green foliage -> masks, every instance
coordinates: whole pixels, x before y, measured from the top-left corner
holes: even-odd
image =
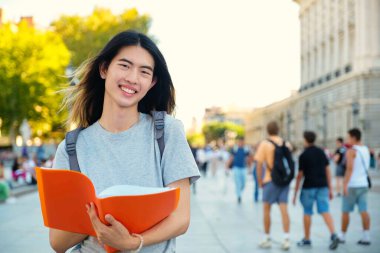
[[[56,126],[58,122],[62,121],[63,114],[57,114],[61,99],[55,92],[68,80],[62,77],[65,69],[69,62],[70,54],[62,40],[58,35],[50,31],[40,31],[32,27],[29,27],[27,23],[22,23],[18,25],[10,24],[3,24],[0,30],[0,117],[2,120],[2,129],[6,134],[13,130],[16,134],[23,119],[28,119],[33,129],[40,134],[54,130],[51,126]]]
[[[228,138],[228,136],[226,136],[228,132],[233,133],[235,133],[236,137],[243,137],[244,135],[244,130],[243,126],[235,124],[236,123],[230,122],[212,122],[205,124],[202,129],[202,131],[205,137],[207,142],[220,139]]]
[[[191,146],[196,147],[203,147],[206,143],[205,137],[203,133],[194,133],[192,134],[188,134],[187,136],[187,140]]]
[[[51,24],[54,31],[61,35],[65,43],[72,54],[72,64],[77,67],[88,58],[93,56],[102,49],[107,42],[115,35],[120,32],[128,29],[132,29],[147,34],[151,23],[151,18],[147,15],[140,15],[136,9],[134,8],[126,10],[119,15],[115,15],[108,9],[99,7],[94,9],[93,13],[89,16],[83,17],[75,15],[70,17],[66,15],[62,16]]]

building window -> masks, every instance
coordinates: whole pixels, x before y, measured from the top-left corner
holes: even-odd
[[[322,77],[318,79],[318,84],[322,84],[323,82],[323,77]]]
[[[352,67],[350,64],[346,66],[345,69],[345,73],[348,73],[352,71]]]
[[[326,76],[326,80],[327,82],[331,80],[331,74],[327,74]]]
[[[335,73],[335,77],[339,77],[341,75],[341,71],[339,70],[338,69]]]

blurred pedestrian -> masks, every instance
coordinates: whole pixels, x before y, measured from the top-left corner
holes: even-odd
[[[375,151],[372,149],[370,149],[370,167],[371,169],[375,169],[376,167],[376,162]]]
[[[196,161],[198,165],[199,169],[203,176],[204,177],[205,177],[207,173],[208,159],[206,153],[205,148],[199,148],[196,153]]]
[[[336,187],[337,197],[341,196],[343,191],[342,189],[343,187],[343,181],[346,165],[346,161],[345,157],[346,149],[344,145],[343,139],[344,138],[340,137],[336,139],[336,150],[334,156],[335,167]]]
[[[12,168],[12,179],[17,182],[22,183],[20,182],[25,183],[26,181],[26,172],[20,164],[19,158],[16,156],[13,161]]]
[[[289,188],[290,181],[285,185],[278,185],[273,182],[272,173],[276,171],[274,166],[282,164],[285,167],[284,161],[290,165],[293,165],[293,174],[294,172],[294,162],[291,160],[290,145],[283,140],[279,135],[279,128],[276,122],[273,121],[268,123],[267,130],[269,137],[267,140],[263,140],[260,144],[255,155],[255,159],[257,163],[257,177],[260,188],[263,187],[264,231],[264,240],[259,244],[260,248],[270,248],[271,246],[270,230],[271,220],[270,213],[271,207],[274,203],[278,203],[280,209],[284,234],[284,239],[281,245],[282,250],[288,250],[290,247],[290,238],[289,234],[290,228],[290,221],[287,208]],[[276,156],[275,151],[281,149],[281,154],[287,153],[288,157],[282,156],[282,157]],[[290,167],[286,167],[286,173],[290,179],[295,175],[288,174]],[[263,163],[266,167],[266,171],[263,178]]]
[[[237,142],[237,146],[233,147],[230,154],[229,167],[231,167],[233,172],[236,192],[237,200],[238,204],[240,204],[242,200],[242,194],[245,188],[248,163],[249,150],[245,147],[244,138],[242,137],[238,137]]]
[[[2,160],[0,160],[0,202],[6,201],[8,199],[10,191],[9,186],[5,179],[5,175],[4,170],[5,172],[4,164]]]
[[[370,245],[371,242],[370,237],[370,217],[368,211],[367,198],[369,187],[370,187],[369,182],[368,170],[370,165],[370,155],[368,147],[367,147],[361,143],[361,130],[354,128],[350,130],[349,129],[347,138],[348,142],[352,147],[346,152],[347,165],[343,188],[344,193],[342,207],[342,230],[339,236],[340,241],[344,243],[347,237],[345,237],[348,227],[350,218],[348,214],[354,210],[356,204],[362,219],[363,233],[361,238],[358,242],[359,245]]]
[[[305,149],[299,159],[299,167],[294,194],[293,203],[295,205],[298,190],[302,179],[304,179],[300,196],[300,200],[304,210],[304,215],[303,219],[304,227],[304,238],[296,245],[300,247],[310,247],[312,244],[310,235],[311,225],[311,220],[313,213],[313,206],[316,202],[318,212],[323,218],[328,228],[331,235],[331,242],[329,246],[330,249],[334,250],[338,247],[339,241],[335,229],[333,220],[329,210],[329,202],[333,197],[333,192],[331,180],[331,175],[329,165],[329,161],[322,149],[314,145],[316,139],[316,135],[314,132],[306,131],[304,133],[304,145]]]

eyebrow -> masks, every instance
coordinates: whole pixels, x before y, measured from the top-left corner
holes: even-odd
[[[122,58],[118,60],[121,61],[131,64],[129,65],[133,65],[135,64],[131,61],[125,58]],[[142,65],[144,66],[140,66],[140,68],[144,68],[149,70],[153,72],[153,67],[146,65]]]

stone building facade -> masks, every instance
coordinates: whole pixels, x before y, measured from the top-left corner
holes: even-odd
[[[307,130],[314,130],[318,136],[318,144],[332,149],[338,136],[345,137],[347,130],[353,127],[358,127],[363,130],[363,139],[364,143],[375,149],[380,150],[380,0],[296,0],[300,7],[301,43],[301,86],[298,92],[288,98],[265,107],[254,110],[250,115],[246,125],[247,141],[253,144],[266,136],[265,128],[267,121],[274,120],[279,122],[283,136],[298,146],[302,146],[302,131]]]

